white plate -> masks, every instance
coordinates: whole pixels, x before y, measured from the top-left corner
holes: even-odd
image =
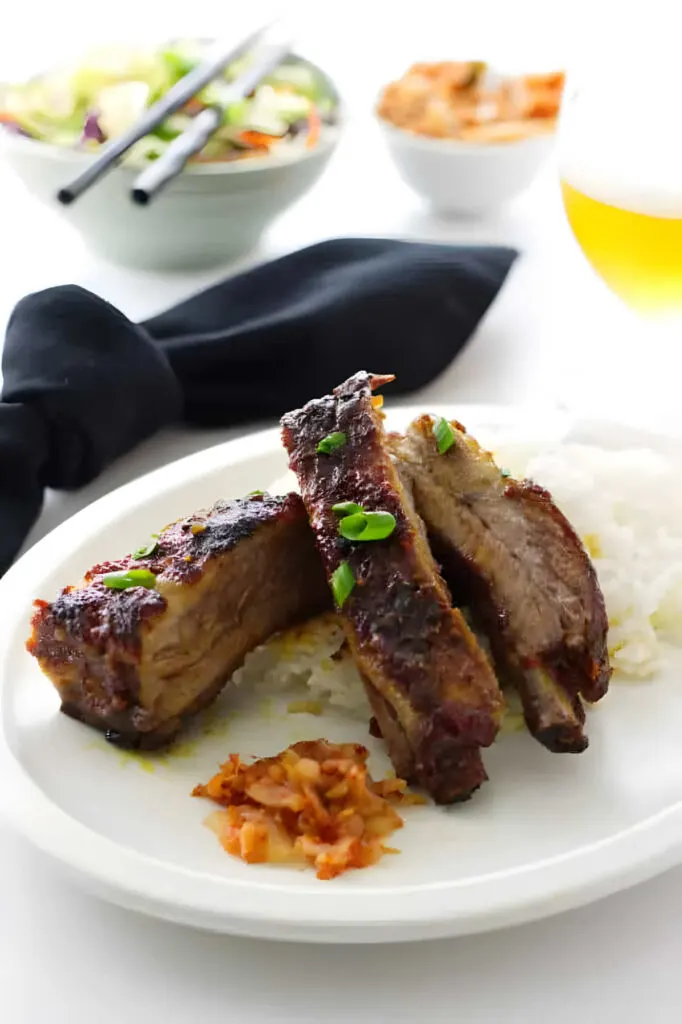
[[[589,719],[590,749],[579,757],[550,755],[526,734],[504,735],[485,757],[491,780],[469,803],[449,809],[410,808],[405,828],[394,837],[402,852],[367,871],[351,872],[332,882],[319,882],[313,872],[273,866],[248,866],[222,852],[213,834],[201,824],[211,808],[188,795],[195,782],[206,780],[228,752],[272,754],[302,736],[359,740],[371,746],[377,769],[387,766],[380,743],[369,739],[364,724],[338,713],[320,718],[282,715],[245,693],[208,732],[201,728],[173,755],[154,763],[119,753],[93,731],[59,714],[57,696],[24,648],[32,599],[49,598],[93,563],[132,549],[158,525],[224,497],[233,497],[266,485],[286,469],[277,431],[270,431],[193,455],[117,490],[79,513],[30,550],[0,582],[0,668],[1,680],[0,772],[15,825],[93,891],[121,905],[161,917],[219,931],[269,938],[343,942],[393,941],[467,933],[521,922],[580,905],[638,882],[682,860],[682,655],[677,650],[654,682],[617,685]],[[517,410],[460,408],[455,412],[484,443],[494,447],[499,437],[546,442],[565,435],[572,423],[557,413],[523,417]],[[623,434],[583,423],[582,437],[599,442]],[[414,411],[402,408],[391,417],[390,426],[402,426]]]

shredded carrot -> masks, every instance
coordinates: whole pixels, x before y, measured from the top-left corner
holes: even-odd
[[[239,139],[247,145],[267,149],[278,141],[278,137],[269,135],[255,130],[245,130],[239,133]]]
[[[196,97],[192,97],[180,108],[180,112],[189,116],[193,116],[199,113],[205,109],[205,105]]]
[[[319,113],[315,105],[311,105],[311,107],[308,118],[308,132],[306,140],[306,149],[313,149],[317,144],[320,138],[322,123]]]

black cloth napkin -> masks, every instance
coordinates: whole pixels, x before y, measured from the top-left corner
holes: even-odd
[[[2,358],[3,388],[0,400],[0,575],[7,569],[40,511],[45,487],[73,490],[94,479],[109,463],[164,426],[179,420],[195,425],[220,427],[277,416],[328,390],[361,368],[398,375],[391,394],[416,391],[443,371],[467,341],[503,283],[517,252],[502,247],[458,247],[366,238],[324,241],[226,280],[146,322],[135,324],[105,300],[77,286],[60,286],[30,295],[19,302],[9,320]]]

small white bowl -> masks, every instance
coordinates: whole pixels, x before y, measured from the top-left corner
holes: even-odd
[[[151,270],[189,270],[212,266],[236,259],[254,250],[262,233],[275,219],[312,187],[324,170],[336,146],[341,125],[326,126],[315,149],[232,162],[189,165],[153,202],[143,207],[132,202],[129,192],[141,168],[122,164],[112,170],[72,205],[64,206],[56,200],[57,191],[74,179],[95,156],[27,138],[0,129],[0,155],[33,195],[59,213],[76,228],[91,251],[117,264]],[[316,68],[337,95],[334,85],[320,69]]]
[[[479,215],[499,207],[517,196],[528,187],[550,152],[554,142],[554,133],[538,135],[499,144],[477,143],[427,137],[397,127],[377,116],[378,122],[392,158],[401,177],[415,192],[441,212],[452,214]]]

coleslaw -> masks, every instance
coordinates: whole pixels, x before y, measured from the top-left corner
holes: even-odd
[[[94,152],[129,129],[144,111],[203,60],[208,43],[195,40],[178,40],[156,49],[110,46],[90,51],[78,62],[0,90],[0,126],[5,130],[58,146]],[[130,148],[125,160],[138,164],[158,159],[171,141],[185,130],[192,117],[207,107],[218,104],[225,109],[221,125],[193,161],[227,161],[264,156],[293,146],[311,149],[319,143],[323,131],[337,119],[338,98],[317,67],[298,57],[287,57],[246,99],[229,103],[229,84],[243,71],[250,57],[246,56],[226,68],[223,76],[210,83],[177,112],[167,118],[157,129]]]

